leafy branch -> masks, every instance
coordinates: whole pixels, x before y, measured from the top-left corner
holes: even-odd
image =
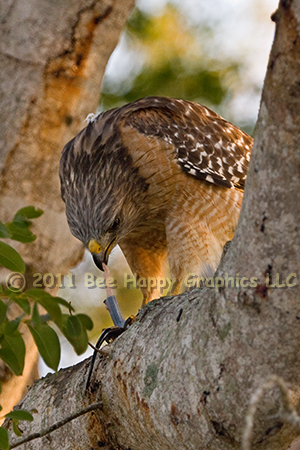
[[[56,371],[60,362],[61,352],[59,337],[51,324],[55,324],[60,331],[72,345],[78,356],[86,351],[88,344],[88,337],[87,332],[93,328],[93,321],[86,314],[76,314],[70,303],[59,297],[53,297],[43,289],[31,288],[25,291],[21,291],[26,283],[24,275],[25,271],[25,264],[19,253],[8,244],[0,240],[0,265],[14,272],[11,277],[7,277],[7,287],[3,288],[0,284],[0,358],[11,370],[17,376],[22,375],[24,367],[26,350],[24,340],[19,329],[20,324],[25,324],[32,335],[40,355],[48,367]],[[33,220],[41,216],[43,211],[32,206],[28,206],[19,210],[14,216],[11,222],[4,223],[0,222],[0,238],[5,239],[9,238],[24,243],[29,243],[34,241],[37,237],[29,230]],[[18,426],[20,420],[33,420],[32,414],[27,411],[12,411],[4,416],[13,421],[13,430],[17,436],[21,436],[21,432]],[[0,449],[9,450],[8,433],[4,428],[0,428]],[[23,312],[17,317],[10,321],[8,314],[9,309],[12,303],[17,304]],[[15,286],[15,281],[24,281],[23,286]]]

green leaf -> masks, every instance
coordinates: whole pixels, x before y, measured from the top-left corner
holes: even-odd
[[[32,222],[27,219],[32,219],[40,216],[44,212],[39,209],[36,210],[33,206],[29,206],[21,209],[16,213],[12,221],[5,224],[6,228],[7,228],[11,238],[12,239],[25,243],[29,242],[33,242],[36,238],[36,237],[29,229]]]
[[[84,328],[90,331],[92,330],[94,325],[92,319],[90,317],[85,314],[77,314],[76,316],[81,322]]]
[[[13,224],[19,228],[21,229],[28,230],[32,222],[26,219],[22,216],[16,216],[13,220],[12,222],[8,222],[5,224],[7,227],[11,224]]]
[[[73,338],[73,337],[77,337],[81,332],[82,334],[83,327],[81,322],[78,318],[77,316],[69,316],[65,324],[68,335]]]
[[[1,325],[6,317],[7,309],[7,304],[5,304],[1,299],[0,301],[0,325]]]
[[[33,299],[34,301],[38,303],[50,314],[51,318],[55,323],[60,324],[62,315],[60,307],[55,297],[53,297],[42,289],[33,288],[26,290],[26,295]]]
[[[7,430],[2,427],[0,427],[0,449],[3,450],[9,450],[10,447],[9,446],[8,434]]]
[[[34,327],[29,324],[28,323],[28,327],[31,333],[38,348],[40,354],[47,366],[56,371],[58,367],[60,359],[60,343],[58,337],[56,333],[49,325],[45,323],[41,323],[40,325]]]
[[[19,317],[13,320],[9,321],[8,322],[5,326],[4,329],[4,335],[12,335],[17,330],[21,320],[22,316],[19,316]]]
[[[33,417],[28,411],[24,410],[19,410],[15,411],[12,411],[5,415],[6,418],[8,419],[12,419],[29,421],[29,422],[33,421]]]
[[[15,356],[13,352],[6,348],[4,349],[1,348],[0,351],[0,359],[1,359],[10,367],[14,374],[18,376],[22,374],[22,372],[16,356]]]
[[[37,303],[35,302],[33,306],[32,315],[32,319],[34,327],[38,327],[41,323],[41,319],[39,314],[38,307]]]
[[[0,238],[9,238],[11,236],[10,232],[6,226],[0,221]]]
[[[12,294],[11,296],[10,294],[10,299],[16,303],[25,313],[29,315],[30,313],[30,305],[29,301],[26,296],[26,293],[25,295],[23,294],[17,295],[19,294]]]
[[[23,216],[27,218],[28,219],[32,219],[40,217],[43,213],[43,210],[39,209],[39,208],[37,209],[36,210],[34,206],[29,206],[22,208],[19,210],[17,212],[14,217],[14,219],[19,216]]]
[[[25,272],[25,266],[24,262],[18,252],[9,245],[5,243],[0,241],[0,265],[1,265],[14,272],[18,272],[23,273]]]
[[[26,224],[26,222],[22,221],[18,222],[8,222],[6,225],[11,234],[11,239],[24,243],[27,243],[32,242],[36,239],[36,235],[35,235],[30,231],[29,227],[30,223]]]
[[[71,302],[69,302],[64,299],[60,297],[54,297],[54,299],[58,302],[56,303],[63,305],[61,306],[65,306],[69,311],[75,311],[74,307],[71,304]]]
[[[23,436],[22,435],[22,433],[18,426],[19,424],[19,420],[13,420],[12,426],[13,424],[13,430],[15,434],[19,437]]]
[[[22,375],[23,370],[24,366],[25,354],[26,351],[24,341],[19,331],[15,331],[14,335],[9,335],[4,337],[1,342],[0,357],[11,369],[16,376]]]
[[[79,355],[85,352],[87,348],[88,344],[88,337],[86,331],[83,327],[81,322],[77,316],[68,316],[67,320],[66,320],[63,332],[65,336],[72,345],[77,354]]]

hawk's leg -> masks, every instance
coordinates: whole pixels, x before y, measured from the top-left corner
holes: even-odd
[[[119,306],[111,288],[106,287],[108,297],[104,301],[112,319],[114,326],[103,330],[95,346],[91,346],[94,348],[94,352],[92,358],[86,385],[86,391],[89,387],[91,377],[93,370],[97,354],[101,346],[104,342],[111,343],[121,334],[133,323],[134,319],[133,317],[129,317],[126,321],[123,317],[119,308]],[[108,267],[103,263],[104,275],[105,279],[109,277],[110,273]]]

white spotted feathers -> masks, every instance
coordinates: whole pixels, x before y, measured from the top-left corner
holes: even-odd
[[[187,101],[161,97],[146,97],[122,108],[127,117],[126,124],[136,128],[140,133],[161,138],[174,145],[177,156],[177,160],[183,171],[201,180],[221,186],[243,188],[245,182],[253,141],[250,136],[206,107]]]

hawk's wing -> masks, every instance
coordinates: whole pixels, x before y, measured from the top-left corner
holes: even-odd
[[[124,124],[135,128],[141,133],[163,139],[167,142],[173,144],[176,150],[178,163],[185,172],[202,180],[229,188],[234,186],[243,189],[247,172],[253,140],[250,136],[206,107],[188,101],[159,97],[147,97],[120,108],[121,117],[124,115]]]

